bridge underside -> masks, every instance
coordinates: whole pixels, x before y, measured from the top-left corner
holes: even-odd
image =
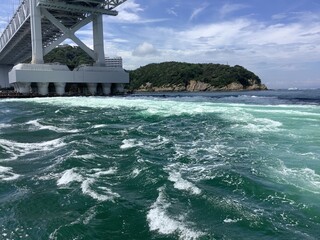
[[[129,82],[129,75],[122,69],[112,69],[105,66],[103,31],[102,14],[117,16],[117,12],[113,9],[127,0],[23,0],[8,26],[0,37],[0,64],[13,65],[17,64],[11,71],[9,75],[9,82],[14,85],[16,90],[21,93],[26,93],[30,91],[28,86],[32,83],[38,83],[41,94],[46,95],[45,85],[49,83],[54,83],[60,86],[59,93],[65,93],[61,89],[62,85],[68,83],[86,83],[91,86],[92,93],[94,93],[93,86],[98,83],[105,84],[121,84]],[[43,57],[66,39],[70,39],[85,51],[95,62],[94,66],[83,67],[71,72],[66,66],[58,65],[51,65],[43,64]],[[91,21],[93,25],[93,39],[94,45],[92,50],[87,46],[74,34],[81,28],[90,23]],[[19,64],[23,62],[31,62],[31,64]]]

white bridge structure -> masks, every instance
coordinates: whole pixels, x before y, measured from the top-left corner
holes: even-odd
[[[15,91],[24,94],[29,94],[31,89],[31,84],[37,83],[37,91],[39,95],[47,95],[49,83],[53,83],[55,87],[55,91],[57,95],[61,95],[65,94],[65,87],[67,83],[86,83],[88,87],[88,91],[93,95],[96,93],[98,84],[102,85],[103,93],[107,95],[110,94],[112,83],[121,91],[123,84],[129,82],[129,75],[122,68],[107,67],[105,61],[103,27],[103,15],[110,15],[115,16],[119,13],[114,9],[127,0],[22,0],[20,5],[8,25],[5,29],[0,37],[0,83],[1,87],[7,87],[6,85],[10,84],[14,86]],[[66,65],[52,64],[44,64],[44,56],[67,39],[70,39],[88,54],[95,62],[93,66],[85,66],[79,67],[71,71]],[[93,49],[90,48],[78,38],[75,34],[78,30],[91,22],[93,31]],[[23,63],[30,60],[28,63]]]

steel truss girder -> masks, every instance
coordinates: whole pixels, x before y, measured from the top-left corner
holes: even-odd
[[[74,27],[70,28],[65,27],[61,22],[45,9],[42,9],[42,14],[53,24],[64,33],[57,39],[44,49],[44,55],[48,54],[49,52],[65,40],[69,38],[73,41],[81,48],[92,58],[96,61],[94,51],[89,48],[76,36],[75,37],[75,32],[79,30],[82,27],[86,25],[92,21],[92,15],[89,16],[76,24]]]
[[[113,9],[119,5],[125,2],[127,0],[74,0],[70,1],[48,0],[39,0],[38,2],[38,6],[49,9],[54,10],[73,12],[85,13],[98,14],[102,14],[115,16],[119,13]]]
[[[104,9],[105,8],[95,8],[82,6],[70,4],[62,3],[49,3],[45,1],[40,1],[38,4],[39,7],[46,8],[51,10],[55,10],[71,12],[88,13],[92,13],[99,14],[97,13],[108,15],[116,16],[118,13],[117,11]]]

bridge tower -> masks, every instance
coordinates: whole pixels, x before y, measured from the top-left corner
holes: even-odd
[[[121,84],[129,82],[129,74],[122,69],[111,68],[105,65],[103,22],[103,15],[108,15],[117,16],[117,11],[113,9],[127,0],[79,0],[75,1],[65,0],[23,0],[15,15],[9,24],[16,26],[15,30],[7,26],[9,33],[4,32],[0,38],[0,61],[6,61],[15,65],[9,73],[9,82],[14,85],[16,91],[25,94],[30,93],[30,89],[31,83],[37,83],[38,94],[47,96],[49,83],[53,83],[57,94],[62,96],[65,92],[66,83],[86,83],[89,91],[93,96],[96,92],[98,83],[102,84],[103,94],[109,94],[111,90],[111,84]],[[88,54],[96,63],[92,66],[83,66],[71,71],[67,66],[63,65],[44,64],[44,56],[60,44],[66,39],[70,39]],[[78,30],[89,23],[92,23],[93,35],[93,49],[91,49],[75,35]],[[25,53],[15,59],[10,58],[5,54],[16,51],[15,47],[22,47]],[[19,63],[31,57],[31,64]],[[5,36],[12,33],[11,37]],[[21,45],[24,41],[26,45]],[[30,51],[25,51],[26,47]]]

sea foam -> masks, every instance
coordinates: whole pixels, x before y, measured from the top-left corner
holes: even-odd
[[[48,152],[53,150],[54,149],[60,148],[66,145],[66,143],[64,143],[62,139],[58,139],[47,141],[35,143],[21,143],[19,142],[2,139],[0,139],[0,147],[1,147],[5,150],[7,154],[11,155],[11,157],[3,160],[15,160],[19,158],[20,157],[25,156],[29,154],[42,151],[44,152]]]
[[[143,146],[143,143],[139,141],[138,141],[135,139],[126,139],[122,141],[122,145],[119,147],[122,149],[127,149],[135,147]]]
[[[194,230],[188,227],[183,216],[175,217],[171,216],[167,213],[167,209],[170,207],[170,203],[167,202],[164,192],[164,187],[158,189],[159,195],[155,202],[152,205],[147,215],[147,218],[149,225],[150,230],[159,232],[161,234],[167,235],[178,234],[180,239],[190,240],[197,239],[205,234],[203,232]]]
[[[40,123],[41,119],[35,119],[37,120],[32,120],[27,122],[26,124],[29,125],[33,126],[34,129],[39,130],[48,130],[53,131],[59,133],[76,133],[80,131],[78,130],[72,130],[64,128],[54,126],[50,125],[44,125]]]
[[[72,182],[82,182],[83,179],[82,176],[77,173],[76,173],[74,169],[69,169],[65,171],[61,177],[61,178],[58,179],[57,184],[58,186],[65,185],[66,185]]]
[[[0,181],[10,181],[18,179],[20,176],[20,175],[13,172],[11,167],[6,167],[0,166]]]
[[[271,168],[272,174],[272,175],[276,174],[275,178],[282,183],[288,184],[289,185],[294,186],[301,190],[311,192],[316,194],[320,194],[320,175],[316,173],[313,169],[307,168],[290,168],[286,167],[282,162],[281,165],[278,169]]]
[[[103,192],[101,193],[96,192],[98,191],[93,190],[92,185],[94,184],[95,180],[96,179],[90,178],[89,178],[82,182],[81,187],[83,194],[87,195],[99,201],[114,201],[114,199],[120,197],[120,195],[111,191],[112,190],[106,187],[99,187],[99,189]]]
[[[173,182],[174,182],[174,187],[177,189],[187,191],[191,193],[191,194],[198,195],[201,193],[201,190],[192,183],[182,178],[181,174],[178,172],[170,172],[169,177],[168,179]]]

